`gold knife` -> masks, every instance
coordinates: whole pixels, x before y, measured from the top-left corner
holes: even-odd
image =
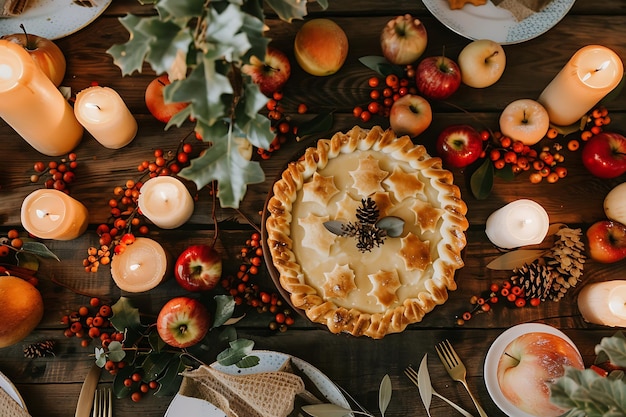
[[[101,374],[101,368],[94,363],[94,364],[88,373],[80,391],[78,402],[76,408],[75,417],[88,417],[91,415],[95,393]]]

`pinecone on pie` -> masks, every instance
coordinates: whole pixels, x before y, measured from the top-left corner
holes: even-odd
[[[447,300],[448,292],[456,289],[455,272],[464,265],[461,253],[466,244],[465,231],[469,225],[465,216],[467,210],[451,172],[442,168],[441,160],[430,156],[422,145],[414,145],[408,136],[398,137],[391,131],[376,126],[369,130],[355,127],[347,133],[337,133],[329,139],[321,139],[298,160],[289,164],[273,187],[273,194],[268,201],[265,225],[268,247],[278,275],[276,280],[289,295],[292,305],[303,310],[311,321],[326,325],[331,332],[381,338],[390,333],[402,332],[409,324],[420,322],[426,314]],[[400,219],[401,228],[399,235],[389,235],[379,225],[390,218]],[[329,223],[343,225],[335,234]]]

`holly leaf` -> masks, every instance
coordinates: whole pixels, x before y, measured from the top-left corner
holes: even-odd
[[[194,182],[199,190],[213,181],[217,181],[218,189],[218,197],[222,207],[238,208],[246,192],[248,184],[254,184],[264,181],[264,173],[259,163],[255,161],[249,161],[242,157],[232,142],[230,137],[216,139],[212,147],[208,148],[204,154],[192,160],[191,164],[179,173],[182,177]]]
[[[148,380],[154,380],[158,378],[166,369],[174,357],[179,355],[169,352],[165,352],[155,353],[153,352],[146,356],[141,366],[143,373],[144,378]]]
[[[302,19],[306,16],[307,12],[307,1],[279,0],[267,0],[266,3],[276,12],[280,19],[290,22],[294,19]]]
[[[120,297],[120,299],[114,304],[111,307],[113,315],[110,319],[111,324],[120,332],[125,332],[125,337],[124,341],[126,346],[132,346],[144,333],[147,327],[140,322],[139,310],[137,308],[133,307],[129,299],[125,297]]]
[[[606,337],[601,339],[601,343],[595,347],[595,352],[597,355],[601,352],[607,354],[611,363],[619,367],[626,367],[626,339],[623,337],[614,336],[612,337]]]
[[[473,174],[470,179],[470,186],[472,193],[477,200],[484,200],[489,196],[493,187],[494,169],[490,159],[486,158],[483,162]]]
[[[230,62],[238,61],[252,47],[246,33],[240,31],[244,21],[244,15],[239,6],[230,3],[227,7],[220,12],[214,8],[209,8],[208,25],[206,29],[205,38],[210,44],[211,50],[207,51],[212,58],[222,57]]]
[[[192,19],[202,14],[203,8],[205,1],[203,0],[187,0],[182,2],[179,0],[161,0],[157,2],[155,1],[156,6],[155,7],[162,19],[167,20],[171,18],[185,18]]]
[[[150,37],[139,31],[135,31],[135,27],[139,25],[144,19],[158,19],[158,17],[140,17],[130,14],[118,19],[129,33],[129,41],[123,44],[114,45],[106,51],[113,57],[113,61],[121,70],[123,75],[129,75],[136,71],[141,73],[144,60],[150,48]]]
[[[156,396],[174,396],[178,391],[183,378],[181,374],[187,367],[183,361],[181,355],[175,355],[168,364],[164,372],[157,380],[159,383],[159,387],[155,393]]]

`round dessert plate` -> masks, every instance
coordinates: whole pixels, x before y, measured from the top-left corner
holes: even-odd
[[[21,396],[13,384],[5,375],[0,372],[0,389],[4,390],[7,394],[17,402],[22,408],[26,410],[25,404]]]
[[[487,390],[495,404],[509,417],[537,417],[519,409],[508,400],[501,391],[497,378],[497,369],[500,357],[504,354],[504,351],[509,344],[518,337],[528,333],[533,333],[537,332],[553,334],[560,337],[572,345],[578,351],[572,340],[559,330],[552,326],[536,323],[525,323],[510,328],[501,334],[492,344],[486,356],[484,366],[484,377]]]
[[[250,354],[259,358],[259,364],[249,368],[239,368],[234,365],[224,366],[216,362],[210,365],[219,371],[235,375],[247,375],[264,372],[270,372],[279,370],[287,360],[291,359],[293,365],[302,371],[317,387],[320,392],[325,396],[327,401],[345,408],[349,409],[350,405],[339,389],[329,378],[316,368],[307,362],[296,357],[283,353],[272,351],[257,350]],[[164,417],[226,417],[223,412],[208,402],[203,400],[184,396],[180,394],[176,394],[169,406]]]
[[[518,22],[510,11],[496,6],[490,1],[483,5],[477,6],[466,4],[463,8],[455,10],[450,9],[448,0],[423,0],[424,5],[440,22],[456,33],[469,39],[489,39],[502,44],[514,44],[530,40],[546,32],[558,23],[567,13],[576,0],[553,0],[545,8]]]
[[[86,26],[94,20],[111,4],[113,0],[30,0],[23,13],[18,16],[5,18],[0,18],[0,36],[23,32],[19,24],[23,24],[29,34],[33,34],[53,40],[58,39],[71,34]],[[92,4],[91,8],[87,4]]]

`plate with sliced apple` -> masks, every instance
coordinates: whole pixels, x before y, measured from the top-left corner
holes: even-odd
[[[539,12],[534,13],[523,20],[517,21],[510,11],[495,5],[490,1],[483,5],[477,6],[468,3],[460,9],[451,10],[448,0],[423,0],[424,5],[439,21],[453,31],[469,39],[489,39],[502,44],[514,44],[530,40],[546,32],[558,23],[567,13],[576,0],[553,0]]]
[[[509,417],[559,417],[567,411],[550,402],[550,383],[563,375],[566,365],[584,369],[582,357],[572,340],[559,330],[552,326],[536,323],[527,323],[515,326],[502,333],[492,344],[485,358],[484,373],[486,387],[495,404]]]
[[[30,0],[22,13],[14,17],[0,18],[0,36],[8,35],[23,32],[19,24],[23,24],[28,32],[51,40],[58,39],[71,34],[86,26],[94,20],[111,4],[113,0]]]

